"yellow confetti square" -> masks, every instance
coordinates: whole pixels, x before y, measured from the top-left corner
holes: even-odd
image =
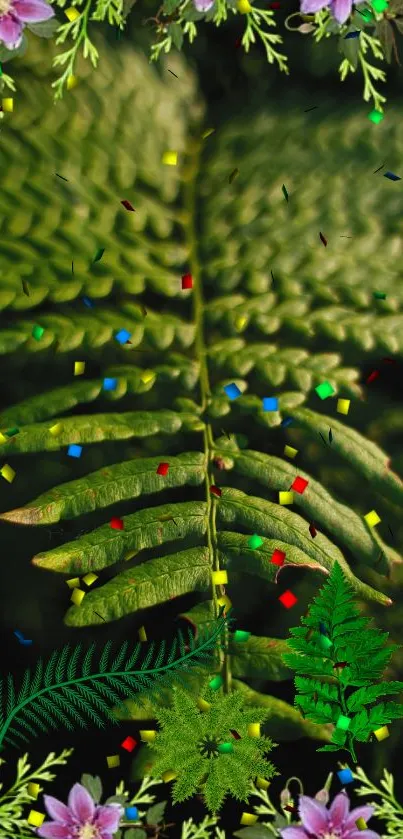
[[[212,574],[212,579],[213,585],[223,585],[228,583],[228,578],[227,571],[223,570],[219,571],[213,571]]]
[[[258,816],[250,813],[244,812],[242,815],[240,823],[243,825],[250,825],[255,824],[258,819]]]
[[[361,817],[360,817],[355,821],[356,826],[359,830],[363,830],[367,829],[367,824],[363,818]]]
[[[364,516],[365,520],[370,527],[374,527],[382,521],[378,515],[374,509]]]
[[[85,362],[81,361],[76,361],[74,364],[74,374],[75,376],[82,375],[85,371]]]
[[[120,766],[120,756],[118,755],[115,755],[111,756],[107,756],[106,760],[107,760],[108,769],[109,768],[116,768]]]
[[[0,445],[5,443],[8,442],[8,438],[0,432]]]
[[[173,771],[172,770],[168,770],[162,774],[162,778],[164,782],[168,782],[176,778],[177,774]]]
[[[142,741],[145,742],[152,742],[155,740],[156,732],[155,730],[140,730],[140,736]]]
[[[284,455],[293,458],[297,455],[298,451],[298,450],[288,445],[287,444],[284,448]]]
[[[252,7],[248,0],[238,0],[237,5],[237,7],[238,11],[242,14],[250,13],[252,11]]]
[[[95,574],[91,572],[86,575],[82,578],[84,583],[88,586],[90,586],[98,579],[98,575]]]
[[[77,77],[73,75],[69,75],[67,78],[67,82],[66,84],[67,90],[72,90],[78,83],[78,79]]]
[[[376,737],[378,741],[381,741],[388,738],[390,735],[389,731],[387,726],[383,726],[373,732]]]
[[[337,412],[338,412],[344,415],[347,415],[349,411],[351,401],[346,399],[338,399],[337,404]]]
[[[143,626],[139,628],[138,633],[138,637],[141,643],[142,642],[146,642],[147,640],[147,636],[146,631],[144,626]]]
[[[257,777],[256,782],[256,784],[257,788],[267,790],[270,784],[270,782],[269,781],[261,777]]]
[[[145,384],[147,384],[154,379],[156,375],[153,371],[149,370],[146,370],[141,376],[141,381]]]
[[[80,584],[80,578],[78,577],[76,578],[72,578],[68,580],[66,580],[66,583],[70,589],[78,588]]]
[[[80,13],[76,8],[72,7],[69,8],[65,10],[65,14],[69,21],[72,22],[77,19],[80,15]]]
[[[241,331],[246,324],[248,320],[247,316],[244,316],[240,315],[235,318],[235,326],[237,330]]]
[[[248,736],[254,738],[260,737],[260,723],[250,723],[252,724],[248,724]]]
[[[4,112],[13,112],[13,98],[3,98],[2,101],[2,108]]]
[[[45,814],[39,812],[34,810],[29,811],[28,820],[27,818],[28,824],[29,824],[36,827],[40,827],[43,823],[45,819]]]
[[[62,429],[62,425],[59,423],[58,423],[53,426],[49,428],[49,432],[54,436],[58,436],[60,433]]]
[[[198,708],[203,712],[208,711],[211,707],[211,703],[209,703],[205,700],[201,698],[199,698],[196,703]]]
[[[231,608],[232,604],[231,600],[225,595],[224,595],[217,599],[217,603],[219,607],[220,608],[224,607],[226,613],[230,608]]]
[[[27,790],[29,795],[34,798],[37,798],[40,790],[40,785],[36,783],[30,782],[28,785]]]
[[[78,588],[74,588],[70,599],[76,606],[80,606],[85,596],[85,592],[81,590]]]
[[[215,129],[213,128],[209,128],[211,129],[207,129],[202,135],[202,139],[205,139],[213,133],[215,132]]]
[[[137,550],[133,550],[135,551],[130,551],[125,554],[124,557],[124,561],[128,561],[138,554],[140,552]]]
[[[178,156],[177,152],[173,151],[165,151],[162,157],[162,163],[165,165],[176,166],[177,164],[177,160]]]
[[[288,505],[293,503],[293,492],[287,491],[281,491],[283,492],[279,492],[279,503],[282,505]]]
[[[12,483],[14,479],[16,474],[14,470],[7,464],[5,464],[0,471],[0,473],[5,480],[10,483]]]

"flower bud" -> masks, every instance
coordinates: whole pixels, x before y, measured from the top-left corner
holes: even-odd
[[[329,800],[329,792],[325,789],[321,789],[315,796],[315,800],[319,801],[322,804],[326,806]]]
[[[280,799],[281,807],[284,809],[287,805],[292,804],[292,800],[291,795],[287,787],[281,791],[280,795]]]

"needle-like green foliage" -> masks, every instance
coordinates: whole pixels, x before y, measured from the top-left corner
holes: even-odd
[[[297,694],[295,701],[305,716],[316,723],[335,724],[331,742],[317,751],[336,751],[343,748],[349,751],[353,760],[357,762],[354,745],[354,741],[366,742],[375,731],[395,719],[403,717],[403,705],[395,702],[383,702],[375,704],[381,697],[397,694],[403,691],[403,682],[394,681],[374,683],[380,679],[397,645],[385,645],[389,635],[373,627],[368,619],[359,616],[359,612],[352,600],[353,594],[337,562],[328,580],[314,599],[307,616],[301,619],[302,626],[291,629],[288,645],[293,652],[283,655],[284,662],[296,671],[295,683]]]

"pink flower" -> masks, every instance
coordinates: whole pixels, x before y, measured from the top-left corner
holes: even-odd
[[[300,9],[303,14],[315,13],[329,6],[335,20],[340,24],[344,24],[353,11],[353,0],[301,0]]]
[[[26,23],[36,23],[45,21],[54,16],[54,11],[45,0],[0,0],[0,39],[9,50],[15,49],[21,44],[23,28]]]
[[[67,806],[52,796],[44,795],[44,802],[47,810],[53,821],[44,823],[37,831],[38,836],[44,839],[112,839],[113,834],[117,831],[123,811],[120,805],[114,804],[103,806],[96,806],[88,791],[81,784],[76,783],[72,788],[69,794]]]
[[[307,796],[300,796],[299,803],[299,814],[303,826],[290,826],[280,831],[282,839],[380,839],[379,834],[369,829],[360,830],[355,823],[360,817],[367,823],[373,814],[374,808],[370,806],[361,806],[354,809],[350,812],[350,802],[347,794],[343,791],[334,798],[329,810],[318,801]]]

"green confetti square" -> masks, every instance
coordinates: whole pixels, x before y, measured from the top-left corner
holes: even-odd
[[[251,634],[250,632],[241,630],[236,630],[233,637],[233,640],[237,642],[243,642],[247,641]]]
[[[35,340],[39,341],[43,335],[45,330],[41,326],[37,325],[35,325],[32,330],[32,336]]]
[[[379,111],[375,109],[368,114],[368,118],[375,124],[379,124],[384,118],[384,115]]]
[[[373,20],[374,16],[372,12],[370,10],[366,9],[362,11],[359,11],[359,13],[363,18],[366,22]]]
[[[320,637],[319,643],[323,650],[327,650],[331,648],[333,646],[333,642],[326,636],[322,635]]]
[[[340,715],[336,724],[336,728],[346,731],[347,731],[349,727],[352,719],[343,715]]]
[[[388,4],[387,0],[372,0],[371,5],[375,12],[379,14],[386,10],[388,8]]]
[[[234,750],[233,744],[230,742],[226,742],[219,744],[217,747],[217,751],[222,754],[228,754],[233,752]]]
[[[215,677],[209,682],[209,687],[213,690],[217,690],[221,687],[223,683],[223,678],[219,675]]]
[[[315,390],[319,397],[323,400],[334,394],[335,392],[333,388],[329,382],[325,381],[316,387]]]
[[[376,291],[372,293],[375,299],[386,299],[386,293]]]
[[[259,536],[257,534],[253,534],[248,541],[248,546],[253,549],[256,549],[263,545],[263,539]]]

